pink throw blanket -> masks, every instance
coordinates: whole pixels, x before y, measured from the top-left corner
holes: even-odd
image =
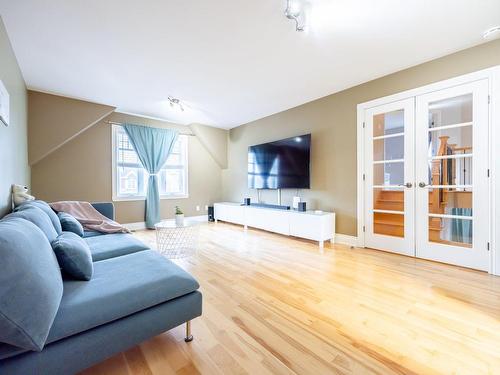
[[[48,203],[56,212],[64,212],[69,214],[76,218],[76,220],[80,222],[85,229],[106,233],[127,233],[131,232],[127,228],[103,215],[94,208],[89,202],[73,201],[62,201],[58,202]]]

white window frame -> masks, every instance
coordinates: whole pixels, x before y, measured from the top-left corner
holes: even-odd
[[[118,185],[117,155],[118,133],[124,129],[119,125],[112,125],[112,137],[111,135],[112,143],[112,148],[111,152],[112,156],[112,201],[139,201],[147,199],[145,195],[119,195],[117,191]],[[161,194],[159,199],[184,199],[189,198],[189,187],[188,144],[188,135],[179,135],[179,141],[181,141],[183,160],[182,165],[184,170],[185,182],[185,192],[181,194]],[[165,165],[162,169],[182,169],[174,166]],[[147,175],[147,171],[143,172]]]

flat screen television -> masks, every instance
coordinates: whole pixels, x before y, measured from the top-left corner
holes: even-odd
[[[306,189],[310,188],[310,158],[311,134],[306,134],[263,144],[250,146],[248,152],[248,187],[260,189],[280,189],[285,188]]]

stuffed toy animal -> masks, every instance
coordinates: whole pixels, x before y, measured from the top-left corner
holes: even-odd
[[[27,186],[19,185],[14,185],[16,184],[12,185],[12,199],[14,206],[14,207],[18,206],[24,202],[33,200],[36,198],[33,196],[28,194],[28,188]]]

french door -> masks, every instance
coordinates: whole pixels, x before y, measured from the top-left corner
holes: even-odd
[[[365,246],[483,270],[488,270],[489,187],[488,182],[488,82],[483,80],[452,87],[366,110],[365,119]]]
[[[414,199],[414,138],[415,110],[414,97],[373,108],[367,110],[365,116],[365,179],[366,183],[365,196],[365,205],[367,209],[365,220],[365,240],[368,247],[409,255],[415,255],[414,226],[415,214]]]
[[[418,257],[484,270],[488,269],[489,260],[488,249],[489,226],[488,143],[488,82],[483,80],[446,89],[419,96],[416,102],[416,112],[418,127],[416,135],[416,180],[418,184],[416,188],[416,215],[418,222],[416,229],[416,253]]]

